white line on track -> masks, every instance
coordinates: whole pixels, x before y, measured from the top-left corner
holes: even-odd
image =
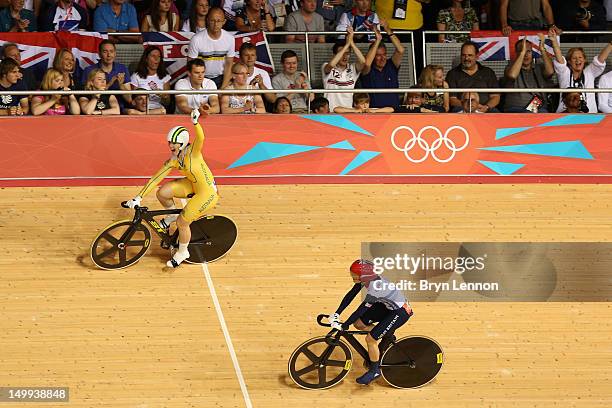
[[[277,175],[218,175],[214,178],[224,179],[225,178],[246,179],[255,178],[264,179],[304,177],[325,178],[347,177],[358,178],[378,178],[382,177],[389,178],[432,178],[441,177],[456,178],[471,177],[494,178],[530,178],[539,177],[562,178],[570,177],[601,178],[611,177],[609,174],[516,174],[510,175],[488,174],[349,174],[345,176],[338,174],[279,174]],[[148,180],[150,176],[59,176],[55,177],[0,177],[0,181],[18,181],[47,180],[144,180]],[[178,179],[182,176],[169,176],[168,179]]]
[[[252,404],[248,392],[239,364],[233,345],[217,295],[213,283],[209,270],[206,263],[202,263],[202,267],[211,295],[217,314],[225,339],[234,367],[247,408],[252,408]]]

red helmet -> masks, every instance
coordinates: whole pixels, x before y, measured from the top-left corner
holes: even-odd
[[[374,271],[374,265],[371,261],[362,259],[358,259],[351,264],[350,269],[351,275],[355,283],[359,281],[364,282],[368,282],[374,280],[379,276]]]

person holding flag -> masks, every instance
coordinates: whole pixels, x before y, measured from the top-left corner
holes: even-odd
[[[533,56],[532,48],[532,44],[528,41],[526,36],[515,43],[516,58],[508,63],[504,73],[504,77],[502,81],[502,86],[509,88],[521,89],[525,88],[545,88],[552,87],[552,78],[554,74],[554,70],[552,60],[545,48],[545,35],[539,32],[538,37],[540,42],[539,49],[542,56],[542,63],[536,63]],[[540,92],[527,91],[523,93],[508,93],[505,97],[504,112],[530,112],[535,113],[548,111],[547,103],[547,94]]]

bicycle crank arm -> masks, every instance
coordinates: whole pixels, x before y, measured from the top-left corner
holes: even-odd
[[[410,362],[401,363],[385,364],[380,364],[381,367],[403,367],[416,368],[416,364],[414,361],[410,361]]]
[[[190,244],[191,245],[212,245],[212,242],[208,239],[202,239],[204,240],[191,241]]]

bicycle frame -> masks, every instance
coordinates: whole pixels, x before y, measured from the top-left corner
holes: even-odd
[[[176,214],[180,214],[181,209],[157,210],[149,212],[148,207],[140,207],[135,207],[135,212],[131,227],[126,230],[120,239],[122,242],[128,239],[133,233],[136,225],[141,224],[143,220],[155,231],[162,241],[161,244],[162,248],[169,248],[175,245],[176,239],[178,235],[178,230],[171,235],[166,232],[153,217],[164,215]]]
[[[370,332],[364,331],[337,331],[333,337],[337,340],[344,338],[364,360],[369,361],[369,355],[368,351],[355,337],[355,335],[366,335]],[[334,332],[332,331],[330,334]]]
[[[343,337],[365,361],[369,361],[369,355],[368,351],[355,337],[355,335],[366,335],[370,333],[367,331],[361,331],[357,330],[353,331],[340,331],[334,330],[330,331],[326,337],[331,338],[338,340]],[[318,315],[317,320],[318,324],[322,326],[331,327],[331,324],[326,324],[322,322],[322,318],[329,317],[326,315]],[[323,353],[322,357],[326,358],[330,356],[324,354],[330,354],[333,350],[332,346]]]

